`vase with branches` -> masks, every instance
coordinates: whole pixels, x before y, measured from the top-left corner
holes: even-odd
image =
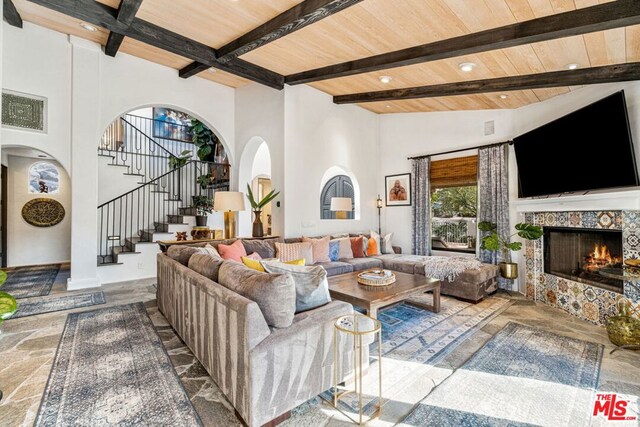
[[[507,236],[499,236],[496,223],[484,221],[478,224],[478,229],[489,234],[482,238],[482,242],[481,249],[490,251],[501,252],[503,261],[499,264],[502,277],[509,279],[514,279],[518,277],[517,264],[511,262],[511,252],[521,251],[523,243],[516,241],[512,243],[511,239],[516,236],[533,241],[538,239],[543,236],[543,231],[541,227],[525,223],[519,223],[515,225],[516,232]]]
[[[252,208],[255,218],[253,224],[253,231],[252,233],[253,237],[263,237],[264,233],[263,225],[260,217],[262,212],[262,209],[279,195],[279,191],[273,190],[263,197],[261,200],[257,201],[254,196],[251,186],[247,183],[247,197]]]

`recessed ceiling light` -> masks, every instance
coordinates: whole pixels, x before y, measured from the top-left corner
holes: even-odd
[[[380,76],[379,79],[381,83],[387,84],[391,82],[392,81],[392,77],[388,76]]]
[[[206,70],[210,73],[215,73],[218,71],[214,68],[209,68]]]
[[[459,66],[460,70],[464,72],[471,72],[476,66],[476,64],[471,62],[463,62],[465,63],[460,63]]]
[[[578,68],[579,68],[579,64],[575,63],[569,63],[571,64],[567,64],[566,67],[569,70],[574,70]]]
[[[82,22],[79,25],[84,29],[90,32],[96,32],[97,30],[98,29],[94,26],[93,25]]]
[[[41,158],[47,158],[47,156],[45,155],[39,154],[38,157]]]
[[[507,97],[509,96],[505,94],[501,94],[500,96],[499,94],[499,98],[504,100],[505,99],[509,98]]]
[[[391,108],[391,105],[387,104],[384,106],[387,108]]]

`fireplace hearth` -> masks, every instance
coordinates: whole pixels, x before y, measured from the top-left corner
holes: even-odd
[[[544,272],[553,275],[591,285],[619,293],[623,293],[623,261],[622,232],[618,230],[557,227],[544,227]]]

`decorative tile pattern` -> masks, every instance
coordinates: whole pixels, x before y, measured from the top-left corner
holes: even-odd
[[[640,282],[624,282],[624,295],[607,290],[554,276],[544,273],[543,243],[541,239],[534,242],[525,242],[524,257],[526,284],[526,297],[559,308],[580,318],[595,324],[604,325],[609,317],[616,315],[618,311],[616,301],[620,299],[629,300],[640,308]],[[572,212],[525,213],[525,220],[533,225],[600,229],[623,230],[623,259],[640,259],[640,211],[590,211],[584,212],[574,211]]]
[[[2,125],[23,129],[44,132],[46,125],[46,99],[41,97],[30,95],[14,93],[3,91],[2,96],[2,116],[1,121]]]

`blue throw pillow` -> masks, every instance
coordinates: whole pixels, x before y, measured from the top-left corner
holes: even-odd
[[[339,253],[340,245],[338,240],[331,240],[329,243],[329,257],[332,262],[338,261],[339,259]]]

